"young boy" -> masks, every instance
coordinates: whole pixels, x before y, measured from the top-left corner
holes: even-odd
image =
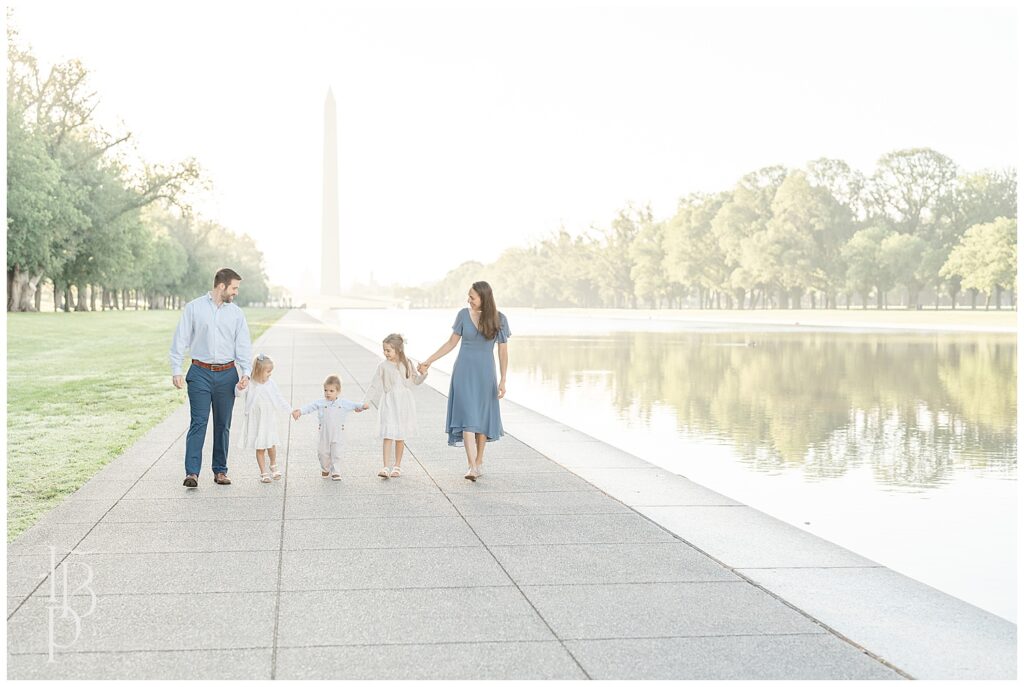
[[[324,380],[324,399],[318,399],[292,412],[293,418],[297,420],[302,415],[317,411],[319,422],[319,438],[318,455],[322,469],[321,477],[325,479],[329,476],[334,481],[340,481],[340,463],[344,449],[344,422],[350,411],[363,412],[363,404],[339,398],[342,386],[339,376],[331,375]]]

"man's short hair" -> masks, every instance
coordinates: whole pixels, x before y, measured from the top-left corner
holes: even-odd
[[[241,281],[241,276],[233,270],[229,268],[223,268],[215,274],[214,283],[214,287],[220,284],[229,285],[233,279]]]

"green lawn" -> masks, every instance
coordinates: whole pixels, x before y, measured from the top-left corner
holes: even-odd
[[[98,471],[187,400],[184,390],[173,389],[167,351],[181,311],[109,311],[78,313],[8,313],[8,469],[8,542],[88,481]],[[246,308],[245,312],[254,341],[287,310]]]

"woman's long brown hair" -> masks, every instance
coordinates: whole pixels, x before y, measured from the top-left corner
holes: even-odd
[[[485,281],[479,281],[472,284],[472,290],[475,291],[481,300],[481,313],[479,327],[478,327],[482,334],[488,339],[495,339],[499,328],[499,318],[491,286]]]

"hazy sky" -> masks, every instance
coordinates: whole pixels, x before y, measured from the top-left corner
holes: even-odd
[[[466,259],[493,260],[506,247],[527,243],[563,225],[572,233],[607,224],[627,202],[651,203],[657,217],[669,217],[682,194],[728,188],[746,172],[770,164],[800,165],[820,156],[841,157],[867,173],[884,152],[907,147],[932,146],[968,169],[1011,166],[1017,162],[1018,16],[1009,5],[993,8],[907,6],[898,8],[633,6],[556,3],[454,5],[317,2],[262,3],[17,0],[9,3],[21,38],[46,65],[76,56],[85,63],[102,98],[101,122],[131,130],[140,154],[151,163],[196,156],[215,189],[196,203],[203,215],[254,237],[266,254],[269,279],[298,291],[319,287],[323,103],[329,85],[338,100],[342,280],[417,283],[433,280]]]

